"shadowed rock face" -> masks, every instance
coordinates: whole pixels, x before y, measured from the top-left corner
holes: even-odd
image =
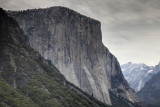
[[[144,86],[138,93],[139,97],[147,104],[149,104],[153,106],[153,107],[157,107],[160,106],[160,92],[159,94],[160,90],[160,63],[157,65],[156,65],[153,71],[154,73],[155,71],[155,75],[152,76],[150,80],[146,82]]]
[[[143,101],[148,104],[150,104],[156,106],[157,104],[157,107],[158,107],[158,104],[160,107],[160,93],[159,95],[160,89],[160,72],[159,72],[153,76],[148,82],[147,81],[145,85],[138,93],[138,94]]]
[[[139,102],[139,99],[135,93],[128,85],[122,74],[119,64],[117,60],[108,50],[103,44],[102,41],[101,30],[101,26],[100,22],[82,15],[71,10],[66,8],[58,7],[54,7],[46,9],[38,9],[30,10],[19,12],[8,12],[11,16],[15,18],[28,37],[29,37],[30,45],[36,50],[43,56],[47,59],[50,59],[52,62],[60,71],[65,77],[66,79],[82,89],[83,90],[98,99],[108,104],[112,104],[111,103],[108,90],[110,90],[117,95],[119,95],[128,100],[134,102]]]

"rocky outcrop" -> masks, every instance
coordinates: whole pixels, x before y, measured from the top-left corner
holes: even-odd
[[[81,90],[66,80],[62,74],[53,65],[50,60],[45,60],[39,53],[29,46],[27,38],[24,33],[20,28],[17,23],[13,18],[7,16],[7,14],[0,7],[0,106],[3,107],[59,107],[85,107],[83,106],[90,107],[103,107],[101,106],[107,107],[107,105],[99,101],[85,93]]]
[[[99,21],[89,18],[71,10],[67,8],[61,7],[52,7],[45,9],[36,9],[19,12],[8,12],[8,14],[16,19],[20,26],[24,31],[29,38],[30,45],[36,50],[43,56],[47,59],[51,60],[53,64],[57,67],[67,80],[71,82],[89,94],[92,95],[99,100],[111,105],[111,103],[108,89],[118,96],[120,96],[132,102],[140,102],[140,101],[136,94],[128,85],[122,74],[121,69],[117,60],[115,56],[110,53],[108,49],[104,46],[102,42],[101,29],[101,25]]]

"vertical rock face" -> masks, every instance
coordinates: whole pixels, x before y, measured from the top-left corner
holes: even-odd
[[[53,63],[60,71],[64,75],[66,79],[82,89],[83,90],[98,99],[108,104],[111,104],[109,93],[109,90],[118,96],[120,96],[133,102],[139,102],[139,99],[135,93],[128,85],[128,84],[124,78],[117,60],[108,50],[103,44],[102,41],[101,30],[101,26],[100,22],[82,15],[71,10],[66,8],[58,7],[54,7],[46,9],[37,9],[20,12],[8,12],[11,16],[15,18],[28,37],[29,37],[30,45],[36,50],[43,56],[47,59],[50,59]]]
[[[28,45],[28,41],[25,36],[23,31],[19,27],[17,22],[12,18],[7,16],[4,10],[0,8],[0,97],[0,107],[21,107],[23,104],[23,107],[79,107],[99,107],[103,106],[104,107],[108,107],[107,105],[97,100],[85,93],[81,90],[66,80],[63,75],[59,72],[57,68],[56,69],[50,61],[46,60],[36,51]]]

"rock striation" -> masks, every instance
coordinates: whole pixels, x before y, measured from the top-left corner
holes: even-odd
[[[62,74],[58,70],[50,61],[43,58],[39,53],[29,46],[29,42],[23,31],[20,28],[17,22],[12,18],[7,16],[7,14],[0,7],[0,106],[3,107],[22,107],[20,106],[27,107],[85,107],[83,106],[90,107],[103,107],[101,106],[107,107],[107,105],[99,101],[85,93],[81,90],[66,80]]]
[[[130,88],[128,84],[124,78],[118,61],[116,57],[110,53],[108,49],[104,46],[102,42],[101,29],[101,25],[99,21],[89,18],[67,8],[61,7],[53,7],[45,9],[35,9],[23,11],[14,12],[9,10],[8,14],[16,19],[20,26],[28,37],[31,46],[42,55],[45,59],[49,59],[60,71],[65,77],[66,79],[97,99],[110,105],[112,104],[110,98],[109,91],[113,92],[117,96],[119,96],[132,102],[135,103],[141,102],[140,101],[133,89]]]

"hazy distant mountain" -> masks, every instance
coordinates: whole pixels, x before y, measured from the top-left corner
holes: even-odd
[[[155,74],[154,67],[150,66],[148,66],[142,63],[139,64],[135,63],[129,62],[123,65],[121,65],[122,73],[123,71],[124,76],[132,88],[136,91],[142,90],[140,89],[143,88],[145,83]]]
[[[155,72],[159,72],[153,76],[148,82],[147,81],[145,85],[138,93],[138,94],[143,101],[148,104],[152,105],[152,107],[160,107],[160,64],[158,64],[155,68],[155,70],[158,70]]]

